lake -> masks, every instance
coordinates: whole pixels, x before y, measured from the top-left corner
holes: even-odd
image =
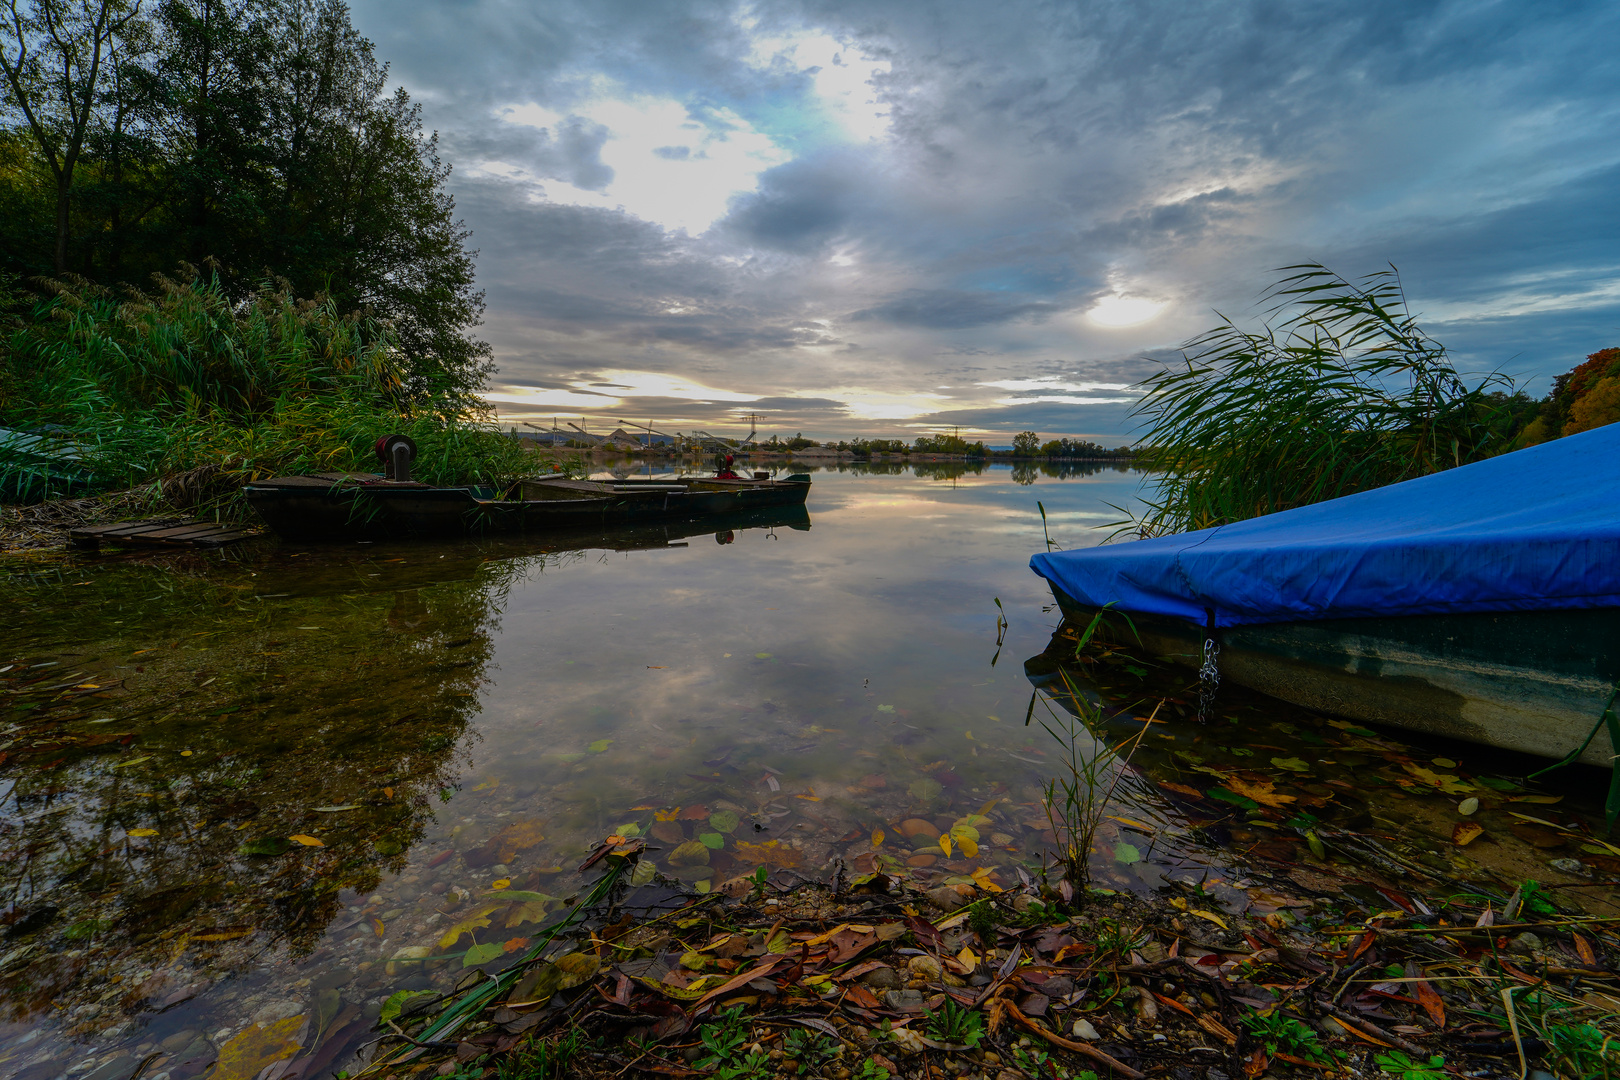
[[[967,880],[1005,888],[1038,871],[1054,840],[1040,800],[1059,750],[1039,721],[1062,727],[1069,695],[1047,692],[1074,639],[1026,560],[1044,547],[1097,544],[1139,492],[1140,474],[1109,466],[1009,470],[895,465],[815,469],[806,522],[725,532],[648,529],[579,548],[540,541],[295,546],[270,541],[223,552],[16,558],[6,564],[0,685],[6,731],[0,766],[5,938],[0,944],[0,1068],[13,1077],[121,1080],[147,1060],[143,1080],[230,1074],[243,1038],[273,1029],[305,1047],[283,1078],[352,1069],[385,997],[398,989],[452,988],[472,965],[496,970],[580,890],[580,859],[611,832],[652,842],[646,904],[714,888],[765,867],[779,884],[888,870],[930,885]],[[1212,904],[1288,906],[1242,879],[1247,860],[1322,864],[1302,832],[1373,828],[1385,850],[1492,888],[1574,852],[1556,837],[1514,833],[1504,811],[1494,849],[1451,847],[1452,802],[1406,766],[1509,776],[1524,765],[1480,748],[1400,739],[1225,690],[1212,720],[1199,724],[1192,674],[1118,653],[1075,668],[1083,699],[1104,701],[1112,731],[1143,737],[1093,855],[1099,887],[1145,891],[1176,877],[1200,881]],[[1594,789],[1536,813],[1589,821],[1601,795]],[[1207,793],[1234,777],[1269,799],[1221,807]],[[1346,892],[1388,907],[1377,885]]]

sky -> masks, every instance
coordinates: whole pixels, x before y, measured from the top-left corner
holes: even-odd
[[[439,134],[458,213],[470,229],[498,372],[488,395],[504,423],[572,421],[599,433],[621,421],[738,435],[756,415],[762,434],[912,438],[943,430],[995,444],[1024,429],[1120,444],[1134,437],[1133,386],[1222,316],[1257,326],[1260,295],[1282,266],[1311,260],[1354,279],[1395,264],[1422,325],[1467,373],[1507,372],[1540,397],[1552,377],[1620,339],[1620,12],[1615,3],[1258,0],[731,2],[725,0],[353,0],[354,19]]]

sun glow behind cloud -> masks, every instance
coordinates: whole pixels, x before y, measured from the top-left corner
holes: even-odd
[[[806,29],[773,36],[754,36],[748,62],[760,70],[785,69],[809,75],[819,110],[843,137],[857,141],[880,139],[890,132],[890,109],[877,99],[874,81],[892,71],[891,61],[870,58],[859,49],[824,32]],[[738,21],[744,31],[753,32],[759,21],[751,16]]]
[[[1162,302],[1116,294],[1102,298],[1086,313],[1087,319],[1096,325],[1108,328],[1119,328],[1135,326],[1145,323],[1156,317],[1166,305]]]
[[[530,175],[520,167],[498,161],[483,162],[475,171],[509,179],[528,179],[542,185],[544,201],[625,211],[670,230],[684,229],[694,235],[702,233],[726,213],[731,198],[757,189],[759,174],[793,156],[735,112],[725,108],[694,109],[672,99],[638,95],[614,96],[610,91],[578,106],[567,116],[534,103],[510,105],[499,114],[505,122],[541,129],[555,138],[574,117],[600,125],[608,132],[600,152],[601,162],[613,170],[613,178],[600,190],[588,190],[562,180]]]

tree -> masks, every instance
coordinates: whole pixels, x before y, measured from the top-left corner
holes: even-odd
[[[1013,450],[1014,456],[1023,457],[1034,457],[1038,452],[1041,445],[1038,434],[1030,430],[1015,435],[1013,442]]]
[[[72,270],[103,284],[142,285],[182,263],[213,266],[232,295],[244,300],[269,283],[303,296],[328,295],[344,313],[357,311],[389,323],[403,359],[409,400],[452,399],[470,407],[493,368],[488,345],[470,336],[484,313],[466,230],[445,187],[451,167],[439,157],[437,135],[424,131],[419,109],[402,89],[388,90],[388,68],[352,25],[343,0],[147,0],[151,17],[136,19],[138,0],[74,0],[85,74],[67,80],[77,89],[68,106],[41,112],[30,97],[41,131],[81,132],[75,140],[42,143],[29,125],[0,124],[0,270],[24,276]],[[41,59],[48,19],[67,0],[0,0],[12,13],[6,85],[51,89]],[[37,190],[46,180],[60,191],[53,227],[41,220],[47,199]],[[46,258],[41,239],[54,234],[54,254]],[[112,12],[98,31],[94,11]],[[37,167],[21,149],[36,144]],[[58,165],[77,166],[71,178]]]
[[[5,75],[6,105],[22,114],[34,143],[49,170],[55,186],[55,243],[53,265],[58,274],[67,270],[73,178],[98,104],[104,62],[118,37],[139,14],[140,0],[131,6],[122,0],[35,0],[25,8],[19,0],[6,0],[0,54],[0,71]]]

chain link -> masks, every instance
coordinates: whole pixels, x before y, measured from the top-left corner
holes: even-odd
[[[1218,664],[1220,648],[1212,636],[1204,641],[1203,661],[1198,673],[1200,682],[1198,718],[1200,723],[1206,723],[1212,718],[1215,699],[1220,680],[1220,674]]]

